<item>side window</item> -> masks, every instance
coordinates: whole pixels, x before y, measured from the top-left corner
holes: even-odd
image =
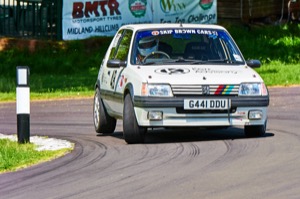
[[[120,42],[121,38],[124,31],[125,30],[122,30],[118,32],[115,39],[112,47],[111,50],[109,57],[109,59],[114,59],[115,57],[117,47],[118,49],[118,45]]]
[[[118,59],[122,61],[126,61],[129,53],[130,43],[132,36],[133,32],[130,30],[125,30],[124,32],[123,30],[122,36],[116,47],[113,47],[111,51],[110,58],[111,59]]]

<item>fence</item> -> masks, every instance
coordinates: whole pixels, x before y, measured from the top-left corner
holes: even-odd
[[[62,17],[62,0],[0,0],[0,36],[8,36],[28,38],[61,39]]]

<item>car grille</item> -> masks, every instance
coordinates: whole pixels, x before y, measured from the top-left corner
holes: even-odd
[[[218,96],[222,95],[231,96],[237,96],[239,91],[239,85],[192,85],[174,84],[176,85],[171,85],[174,96],[192,96],[205,95]]]

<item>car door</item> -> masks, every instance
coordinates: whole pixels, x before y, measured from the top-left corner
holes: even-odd
[[[126,68],[129,53],[130,45],[133,33],[132,30],[126,30],[126,29],[118,32],[113,45],[111,46],[109,57],[106,64],[107,67],[105,67],[103,73],[108,79],[104,82],[103,89],[105,89],[110,97],[105,102],[110,108],[113,114],[121,117],[123,112],[123,91],[120,87],[119,84],[122,72]],[[115,61],[119,60],[121,64],[118,66],[113,66],[108,63],[111,61]]]

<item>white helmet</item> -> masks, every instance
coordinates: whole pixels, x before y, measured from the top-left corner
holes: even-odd
[[[158,41],[152,36],[148,37],[145,37],[140,40],[138,45],[138,49],[139,53],[143,56],[146,56],[152,52],[157,51],[158,49]]]

